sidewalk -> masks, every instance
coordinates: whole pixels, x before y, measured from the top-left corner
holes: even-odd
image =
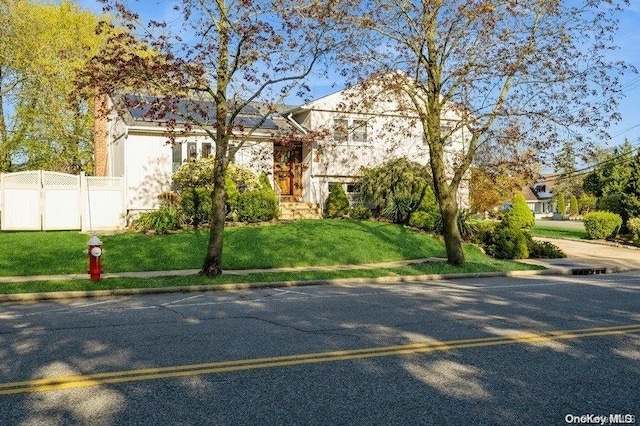
[[[257,273],[297,272],[316,271],[359,270],[400,267],[409,265],[436,262],[446,262],[445,258],[423,258],[419,259],[407,260],[370,264],[348,265],[315,266],[305,267],[290,267],[259,269],[229,270],[223,271],[223,274],[232,275],[245,275]],[[187,270],[149,271],[133,272],[106,273],[101,275],[102,278],[145,278],[198,275],[200,269],[189,269]],[[5,283],[34,282],[37,281],[53,281],[84,280],[88,280],[88,274],[65,274],[61,275],[14,276],[8,277],[0,277],[0,284]]]

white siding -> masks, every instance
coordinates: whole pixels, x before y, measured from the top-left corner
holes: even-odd
[[[162,135],[144,134],[134,134],[130,132],[125,142],[125,154],[126,198],[127,209],[132,213],[142,210],[157,209],[159,205],[158,195],[171,189],[172,161],[172,147]]]

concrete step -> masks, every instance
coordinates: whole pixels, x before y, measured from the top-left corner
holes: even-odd
[[[282,202],[280,205],[280,214],[279,219],[284,220],[309,219],[321,219],[322,217],[319,206],[317,204],[304,202]]]

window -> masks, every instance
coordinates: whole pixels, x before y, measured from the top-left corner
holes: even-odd
[[[346,194],[352,206],[356,206],[360,204],[361,184],[359,183],[346,183]]]
[[[353,124],[352,126],[353,130],[352,135],[352,139],[354,143],[367,143],[367,122],[364,120],[353,120]]]
[[[353,142],[354,143],[367,143],[367,121],[360,119],[333,119],[333,138],[334,142],[343,143]]]
[[[187,145],[187,157],[188,161],[196,161],[198,157],[197,152],[197,146],[196,142],[188,142]]]
[[[446,123],[442,123],[441,126],[441,136],[445,139],[443,140],[444,146],[449,146],[453,143],[453,139],[452,134],[454,128]]]
[[[333,119],[333,138],[334,142],[348,142],[348,119]]]
[[[178,142],[174,142],[172,146],[172,168],[174,172],[182,163],[182,143]]]
[[[203,143],[202,146],[202,153],[201,157],[204,158],[210,157],[211,155],[211,144],[209,143]]]

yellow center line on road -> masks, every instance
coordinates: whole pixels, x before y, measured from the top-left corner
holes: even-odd
[[[431,352],[514,344],[530,344],[543,342],[591,337],[636,333],[640,332],[640,323],[631,325],[548,332],[528,332],[504,336],[399,345],[348,350],[322,352],[206,363],[130,370],[70,376],[53,377],[0,384],[0,395],[41,392],[121,383],[233,372],[337,361],[345,361],[372,358],[421,354]]]

